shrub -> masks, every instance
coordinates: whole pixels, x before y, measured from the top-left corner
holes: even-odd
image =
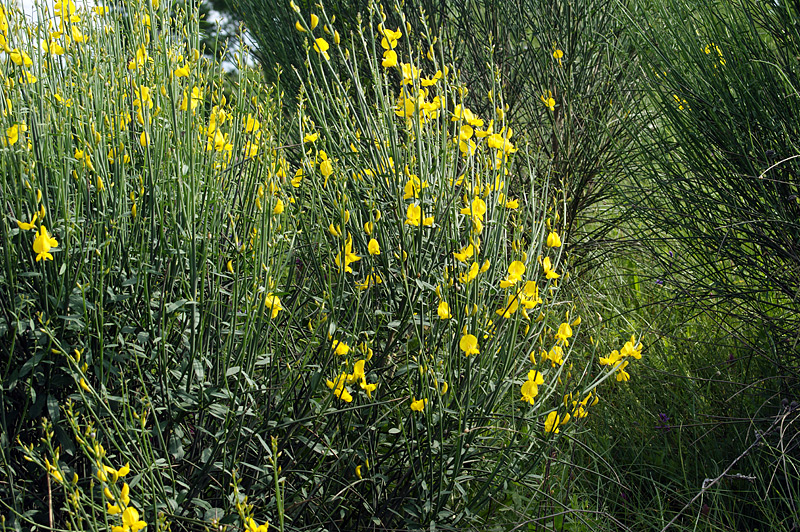
[[[194,38],[198,14],[138,0],[114,12],[80,10],[63,0],[56,12],[57,33],[13,19],[5,36],[12,51],[4,93],[7,143],[2,149],[4,224],[2,349],[10,361],[4,376],[4,435],[18,446],[1,455],[9,481],[3,488],[16,528],[35,523],[77,529],[154,527],[173,530],[237,524],[246,530],[343,528],[460,527],[486,520],[496,497],[511,485],[533,492],[554,435],[574,429],[597,403],[596,386],[614,372],[625,381],[625,366],[642,351],[635,339],[599,362],[611,371],[598,371],[577,337],[580,320],[559,290],[567,275],[556,221],[564,202],[533,169],[513,165],[517,147],[501,115],[480,118],[467,108],[466,91],[435,45],[426,63],[406,32],[387,27],[379,10],[369,12],[369,34],[357,33],[348,49],[323,11],[318,29],[305,25],[309,58],[292,141],[285,142],[280,103],[246,67],[226,92],[219,65],[200,57]],[[522,197],[511,197],[506,182],[520,171],[531,185]],[[23,51],[25,31],[48,43],[46,52]],[[502,109],[502,90],[492,93]]]

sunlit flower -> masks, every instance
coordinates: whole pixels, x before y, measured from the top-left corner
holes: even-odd
[[[562,244],[561,240],[559,236],[555,231],[551,231],[548,236],[546,241],[547,247],[553,248],[554,247],[560,247]]]
[[[559,433],[560,429],[558,428],[561,423],[561,419],[559,415],[555,411],[551,411],[548,415],[545,421],[545,433]]]
[[[146,527],[147,523],[141,520],[138,511],[133,507],[129,505],[122,513],[122,526],[115,526],[112,528],[112,532],[136,532]]]
[[[386,68],[391,68],[397,66],[398,62],[398,58],[397,53],[393,50],[386,50],[383,55],[383,59],[382,60],[381,65]]]
[[[147,64],[148,61],[150,61],[150,57],[146,48],[144,44],[140,44],[133,59],[128,63],[127,68],[130,70],[134,70]]]
[[[275,319],[280,311],[283,309],[280,298],[276,295],[271,292],[268,292],[264,299],[265,307],[271,309],[271,318]]]
[[[255,133],[259,131],[261,125],[259,121],[249,113],[247,117],[243,119],[244,124],[245,128],[245,132],[250,133]]]
[[[345,243],[344,256],[342,260],[342,251],[339,252],[334,259],[337,266],[342,270],[349,273],[353,273],[353,269],[350,266],[351,263],[358,261],[362,258],[353,251],[353,244],[351,235],[349,233]]]
[[[347,373],[341,373],[336,379],[336,381],[326,380],[327,387],[333,390],[335,396],[343,401],[348,402],[352,402],[352,396],[349,391],[345,386],[347,379]]]
[[[500,281],[500,286],[504,288],[510,287],[520,281],[526,270],[526,267],[524,263],[520,261],[513,261],[509,266],[508,270],[508,274],[506,278]]]
[[[269,527],[269,523],[266,522],[262,525],[258,525],[252,518],[248,517],[246,523],[245,532],[268,532]]]
[[[329,45],[325,39],[321,38],[316,38],[314,46],[313,45],[314,50],[321,54],[327,61],[331,58],[327,52],[328,48],[329,50]]]
[[[459,281],[465,284],[469,283],[476,278],[479,272],[479,266],[477,262],[473,262],[470,267],[469,271],[459,274]]]
[[[531,370],[528,374],[528,378],[521,388],[522,399],[532,405],[534,404],[534,400],[538,393],[538,385],[544,384],[544,380],[542,374],[535,370]]]
[[[557,279],[561,276],[553,270],[552,263],[550,257],[545,257],[542,263],[543,269],[547,279]]]
[[[410,410],[418,412],[423,412],[428,400],[426,398],[417,400],[415,397],[410,404]]]
[[[572,337],[573,333],[572,329],[569,323],[564,322],[560,324],[559,328],[556,334],[556,339],[566,347],[569,345],[568,339]]]
[[[466,263],[467,259],[472,257],[474,254],[474,248],[472,244],[469,244],[467,247],[463,248],[457,252],[453,252],[454,257],[461,262]]]
[[[339,340],[332,340],[332,348],[335,354],[341,356],[345,355],[349,353],[351,348],[345,343]]]
[[[185,63],[184,65],[174,70],[173,73],[176,78],[187,77],[189,77],[190,73],[190,65],[189,63]]]
[[[38,213],[35,213],[30,223],[23,222],[19,220],[17,220],[17,224],[20,230],[27,231],[31,230],[35,227],[35,223],[38,218]]]
[[[446,301],[442,300],[439,304],[437,309],[437,313],[440,319],[444,320],[452,317],[449,304]]]
[[[325,151],[320,150],[319,155],[320,161],[319,165],[320,169],[320,173],[326,178],[326,184],[327,182],[327,178],[332,175],[333,171],[332,161],[328,157]]]
[[[471,201],[469,206],[461,209],[459,213],[469,215],[481,221],[486,213],[487,207],[483,199],[476,197]]]
[[[416,204],[410,204],[407,209],[407,218],[404,224],[415,226],[432,226],[434,221],[434,216],[425,217],[421,207]]]
[[[459,346],[466,356],[479,353],[479,349],[477,337],[471,334],[465,334],[460,338]]]
[[[58,241],[50,236],[45,226],[43,224],[35,235],[35,239],[33,245],[33,249],[37,254],[36,261],[45,260],[53,260],[53,256],[49,252],[52,247],[58,247]]]
[[[194,111],[202,101],[202,93],[199,87],[195,87],[191,90],[191,95],[187,94],[186,90],[183,91],[183,97],[180,106],[180,110],[185,111],[190,109]]]
[[[11,146],[18,142],[20,133],[27,131],[27,126],[24,124],[15,124],[6,129],[6,136],[8,140],[8,145]]]
[[[379,255],[380,253],[380,247],[378,242],[375,238],[371,238],[368,244],[368,250],[370,255]]]
[[[33,63],[30,57],[27,52],[23,51],[18,48],[14,48],[9,54],[12,61],[18,66],[31,67]]]

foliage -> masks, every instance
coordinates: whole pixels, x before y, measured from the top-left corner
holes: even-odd
[[[797,294],[800,283],[800,265],[797,252],[800,241],[797,168],[798,76],[796,56],[800,54],[795,5],[744,1],[732,3],[664,1],[656,4],[650,22],[660,28],[658,41],[649,38],[649,29],[639,26],[641,46],[650,58],[644,83],[649,98],[641,110],[655,126],[636,136],[635,148],[646,163],[633,168],[629,204],[643,224],[642,240],[656,239],[677,258],[660,253],[663,262],[669,262],[668,280],[688,292],[701,305],[719,313],[718,320],[753,324],[742,332],[730,331],[760,356],[766,357],[786,375],[786,387],[794,387],[799,371],[797,343],[798,319]]]

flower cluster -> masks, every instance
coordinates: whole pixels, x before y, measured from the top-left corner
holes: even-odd
[[[632,335],[630,340],[626,342],[621,350],[614,350],[606,357],[602,357],[598,360],[601,365],[610,366],[616,370],[616,381],[625,382],[629,380],[630,376],[625,370],[629,363],[628,357],[638,360],[641,359],[642,344]]]

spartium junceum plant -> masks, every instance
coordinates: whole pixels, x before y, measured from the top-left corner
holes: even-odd
[[[277,103],[245,66],[231,79],[197,50],[197,12],[148,1],[87,10],[64,0],[28,27],[15,11],[2,10],[4,146],[0,149],[3,259],[0,275],[0,348],[8,361],[3,370],[2,495],[14,528],[37,524],[77,530],[251,530],[345,530],[419,527],[462,528],[485,522],[510,487],[535,494],[551,447],[597,406],[597,386],[612,373],[626,381],[625,367],[642,349],[634,338],[621,350],[593,363],[593,347],[578,336],[580,320],[558,290],[566,279],[559,228],[564,202],[544,177],[513,165],[518,146],[502,115],[502,94],[473,95],[443,63],[435,39],[384,25],[381,10],[371,10],[363,34],[341,37],[323,11],[298,13],[296,29],[307,37],[308,63],[292,138],[283,139]],[[532,187],[512,198],[505,183],[517,172],[528,173]],[[470,98],[488,98],[499,111],[483,118],[469,111]]]
[[[279,311],[291,234],[283,220],[280,169],[275,166],[275,104],[257,74],[243,67],[237,79],[227,79],[219,64],[204,58],[198,48],[197,11],[154,0],[87,7],[64,1],[40,6],[37,24],[28,23],[16,9],[0,8],[2,42],[0,226],[0,352],[2,356],[2,500],[13,527],[28,529],[35,523],[82,530],[135,529],[140,520],[155,529],[159,514],[173,521],[173,529],[193,529],[208,516],[236,514],[230,495],[231,473],[251,450],[242,443],[271,416],[262,412],[276,395],[265,383],[279,381],[265,375],[278,364],[272,345],[288,343],[277,336],[272,318]],[[40,417],[49,419],[55,455],[47,449],[50,477],[42,475],[11,448],[18,439],[35,453],[46,451],[40,439]],[[129,501],[102,478],[105,465],[117,469],[129,463]],[[104,489],[109,488],[121,512],[106,510]],[[85,447],[87,429],[108,455]],[[66,421],[62,409],[72,400]]]

